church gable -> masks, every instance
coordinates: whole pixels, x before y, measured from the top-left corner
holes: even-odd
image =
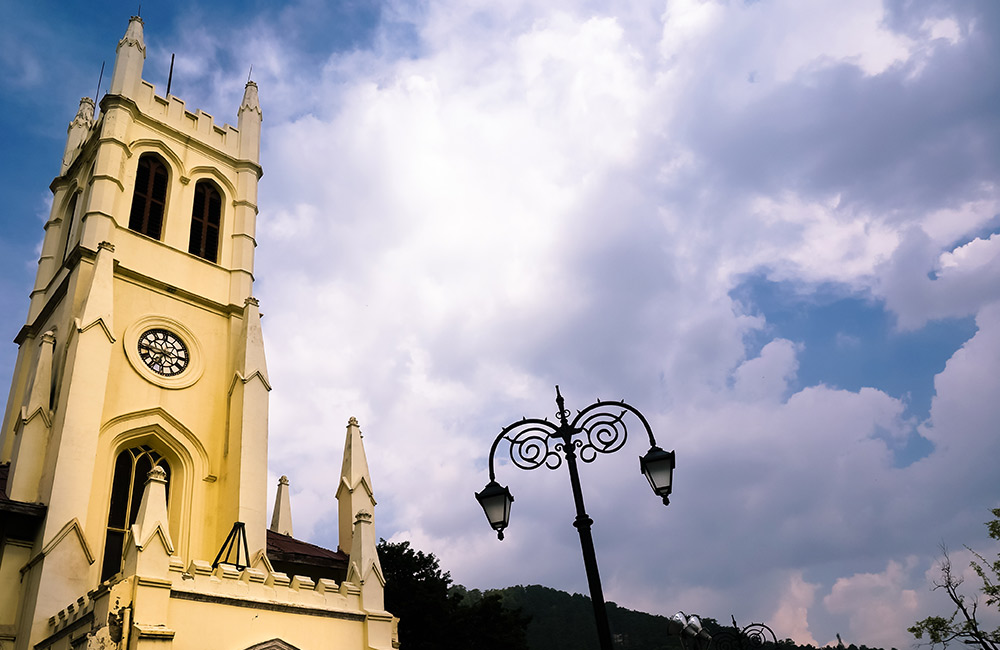
[[[244,650],[300,650],[300,649],[278,638],[276,638],[251,646]]]

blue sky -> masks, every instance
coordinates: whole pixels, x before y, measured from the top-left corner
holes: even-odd
[[[975,334],[976,329],[973,317],[934,320],[915,330],[900,330],[892,313],[886,310],[883,303],[869,296],[846,293],[835,285],[811,287],[809,294],[801,294],[795,284],[770,281],[766,277],[754,276],[734,288],[732,295],[761,313],[769,326],[755,335],[758,348],[775,336],[802,343],[796,387],[824,384],[855,391],[867,386],[877,388],[904,401],[909,414],[922,419],[928,417],[934,390],[933,377],[943,370],[952,353]],[[752,355],[754,350],[751,345],[747,353]]]
[[[270,471],[290,476],[296,536],[333,547],[337,528],[330,469],[339,465],[345,423],[359,417],[377,493],[377,534],[436,553],[458,582],[478,588],[537,583],[583,593],[586,589],[565,481],[561,473],[499,471],[517,499],[505,542],[492,536],[471,494],[486,482],[485,460],[494,434],[520,416],[552,416],[555,383],[575,410],[599,398],[624,398],[645,412],[662,446],[677,451],[676,487],[668,509],[648,493],[634,465],[642,445],[584,467],[584,486],[608,598],[626,606],[669,615],[677,610],[768,622],[781,636],[821,645],[836,640],[908,648],[907,625],[947,606],[930,588],[938,543],[991,550],[982,524],[1000,500],[998,416],[1000,384],[1000,77],[1000,6],[993,2],[635,0],[599,3],[577,0],[304,2],[145,2],[146,79],[165,91],[171,52],[177,54],[171,93],[231,124],[251,65],[264,113],[255,292],[261,301],[271,382]],[[0,41],[0,91],[6,102],[0,191],[8,207],[0,219],[0,331],[12,339],[24,321],[54,173],[80,96],[92,95],[136,6],[124,3],[4,2]],[[0,346],[0,376],[10,376],[16,346]]]

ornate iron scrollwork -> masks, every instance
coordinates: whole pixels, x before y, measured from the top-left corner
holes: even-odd
[[[564,460],[562,454],[572,452],[584,462],[593,462],[599,454],[610,454],[622,448],[628,439],[628,425],[626,421],[630,416],[636,420],[650,440],[651,445],[655,444],[651,428],[643,415],[636,409],[623,401],[599,401],[578,412],[572,422],[568,422],[570,411],[560,407],[556,414],[560,421],[558,425],[546,419],[533,419],[525,418],[503,429],[495,440],[490,459],[491,471],[496,448],[502,440],[509,443],[508,455],[512,463],[519,468],[529,470],[544,466],[550,469],[558,469]],[[562,407],[561,394],[557,402]]]
[[[554,470],[561,465],[562,459],[558,452],[562,451],[562,441],[555,426],[546,420],[529,420],[525,419],[504,430],[501,438],[509,442],[509,456],[512,462],[519,468],[529,470],[544,466]]]
[[[776,636],[772,629],[763,623],[752,623],[743,629],[742,633],[743,637],[747,639],[748,643],[753,647],[760,647],[767,643],[777,644]]]
[[[625,444],[628,436],[627,427],[623,418],[629,411],[616,404],[599,402],[580,412],[574,421],[574,425],[585,438],[578,443],[580,459],[589,463],[596,459],[598,453],[606,454],[615,452]]]
[[[768,643],[773,644],[777,643],[776,635],[770,627],[762,623],[752,623],[740,630],[733,616],[733,626],[720,629],[712,635],[712,642],[713,650],[758,650]]]

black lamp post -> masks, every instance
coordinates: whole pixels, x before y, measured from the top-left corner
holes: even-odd
[[[495,473],[495,454],[501,441],[508,442],[510,460],[520,469],[559,468],[564,457],[568,468],[576,510],[574,525],[579,531],[601,650],[612,650],[612,642],[591,530],[593,521],[585,511],[577,464],[578,457],[585,462],[593,462],[599,453],[612,453],[621,449],[627,439],[626,416],[634,416],[642,424],[650,442],[650,450],[639,459],[641,472],[646,476],[654,492],[666,506],[671,490],[675,456],[673,451],[667,452],[657,446],[651,428],[642,413],[623,401],[599,401],[579,411],[570,423],[558,385],[556,387],[559,424],[554,424],[545,419],[525,418],[502,429],[491,447],[489,459],[489,482],[483,490],[475,495],[482,506],[490,524],[502,541],[508,523],[513,497],[508,488],[497,483]]]

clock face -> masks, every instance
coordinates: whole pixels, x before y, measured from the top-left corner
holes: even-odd
[[[138,351],[141,359],[153,372],[166,377],[173,377],[183,372],[188,366],[190,359],[188,348],[178,336],[168,330],[156,328],[147,330],[138,338]]]

